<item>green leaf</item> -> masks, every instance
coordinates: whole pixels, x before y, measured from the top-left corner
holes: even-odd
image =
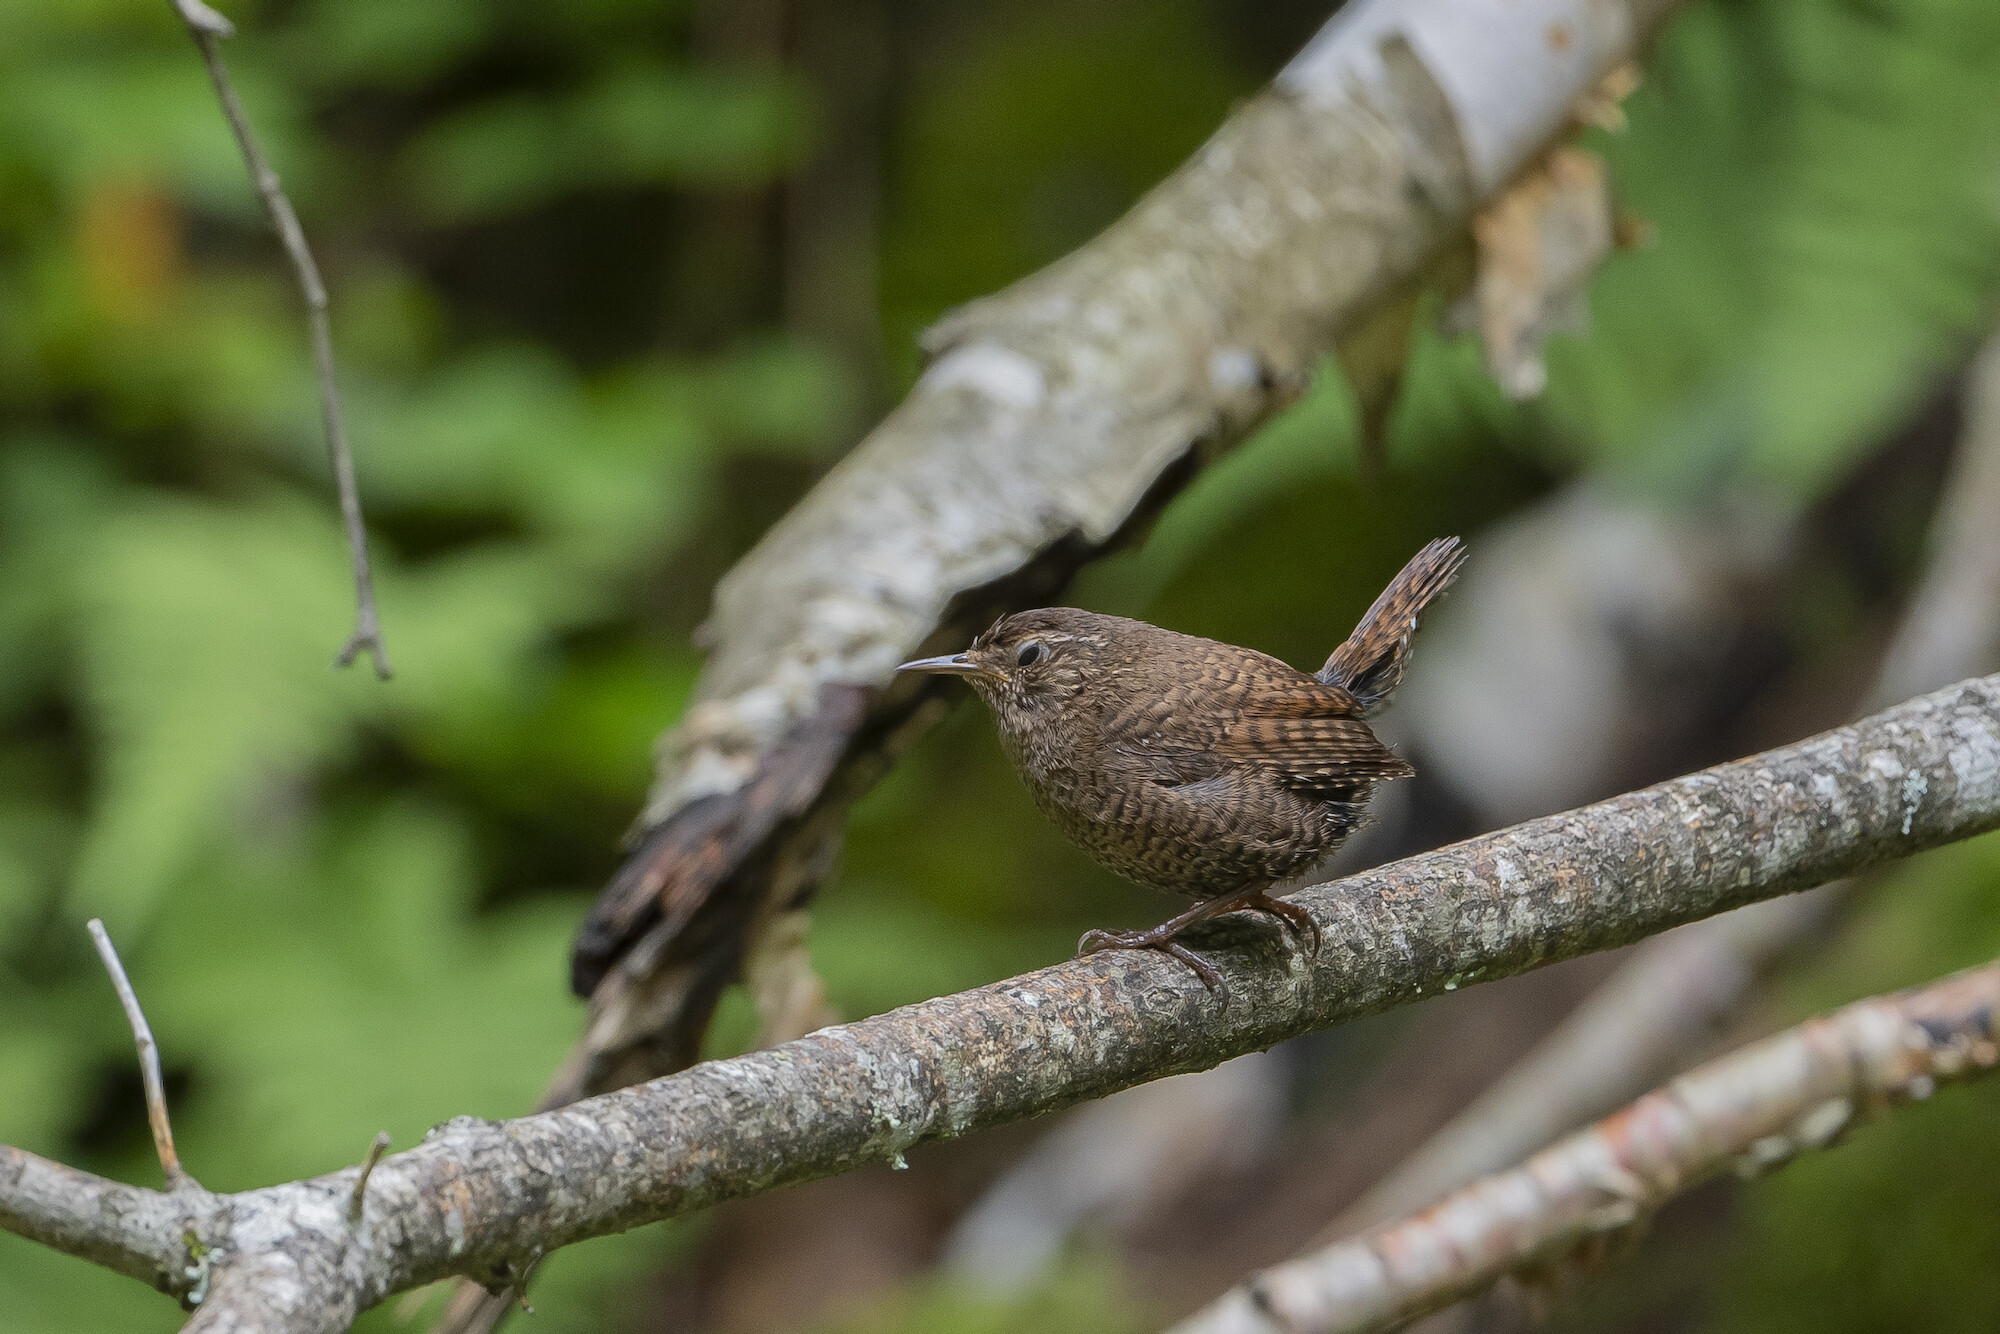
[[[359,724],[394,715],[433,729],[483,717],[515,700],[551,630],[593,616],[599,604],[562,564],[526,547],[488,544],[403,578],[386,562],[377,566],[382,613],[400,674],[392,687],[330,665],[353,611],[346,553],[333,515],[295,500],[271,500],[256,508],[232,509],[185,502],[154,502],[110,522],[103,546],[78,573],[84,683],[101,755],[101,785],[74,877],[74,910],[129,926],[144,921],[161,894],[210,846],[294,816],[314,773],[352,753]]]

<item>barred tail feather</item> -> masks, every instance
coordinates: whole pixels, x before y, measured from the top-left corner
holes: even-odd
[[[1345,642],[1335,649],[1317,676],[1322,682],[1346,689],[1369,711],[1379,706],[1401,681],[1410,656],[1411,642],[1422,611],[1452,583],[1467,553],[1456,537],[1434,540],[1415,555],[1375,601]]]

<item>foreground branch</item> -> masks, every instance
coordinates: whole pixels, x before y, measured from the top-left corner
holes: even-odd
[[[1963,683],[1811,740],[1307,890],[1297,896],[1325,937],[1317,956],[1301,957],[1261,923],[1218,922],[1203,941],[1229,986],[1225,1004],[1176,963],[1149,952],[1111,951],[904,1009],[541,1114],[501,1123],[462,1117],[436,1127],[420,1146],[374,1165],[360,1222],[351,1209],[361,1168],[231,1196],[160,1195],[75,1173],[12,1148],[0,1148],[0,1225],[191,1297],[205,1262],[209,1291],[191,1330],[333,1331],[390,1294],[456,1273],[506,1286],[550,1249],[902,1154],[920,1144],[1035,1115],[1169,1074],[1189,1071],[1441,989],[1511,975],[2000,826],[2000,676]]]
[[[350,552],[356,595],[356,617],[353,630],[336,659],[345,668],[364,650],[370,654],[378,678],[387,681],[392,675],[377,611],[366,533],[336,379],[326,290],[293,207],[258,142],[221,58],[219,41],[234,34],[233,24],[201,0],[172,0],[203,58],[224,114],[237,141],[255,188],[290,262],[306,303],[323,425]]]
[[[1173,1334],[1359,1334],[1392,1329],[1485,1289],[1504,1276],[1557,1260],[1594,1238],[1626,1230],[1694,1186],[1730,1168],[1757,1173],[1834,1142],[1863,1118],[1904,1101],[1926,1099],[1941,1083],[1988,1074],[2000,1058],[2000,961],[1914,991],[1864,1000],[1704,1065],[1513,1169],[1465,1187],[1416,1217],[1263,1272],[1219,1305],[1176,1327]]]
[[[171,1292],[186,1293],[198,1275],[182,1234],[182,1198],[101,1178],[0,1144],[0,1228]]]

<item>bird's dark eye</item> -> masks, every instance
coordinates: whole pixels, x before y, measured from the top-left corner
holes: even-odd
[[[1033,666],[1046,656],[1047,650],[1040,641],[1028,641],[1017,650],[1016,657],[1017,665],[1023,667]]]

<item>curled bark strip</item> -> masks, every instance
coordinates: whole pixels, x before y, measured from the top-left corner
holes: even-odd
[[[719,584],[705,636],[712,650],[692,708],[664,740],[639,848],[579,937],[572,982],[595,999],[586,1045],[552,1099],[675,1068],[697,1044],[716,990],[735,975],[745,948],[740,931],[807,894],[838,838],[846,807],[922,728],[936,685],[890,684],[895,664],[921,652],[956,649],[998,614],[1049,600],[1077,568],[1136,529],[1199,468],[1292,398],[1328,351],[1464,230],[1475,208],[1568,125],[1571,105],[1624,60],[1675,0],[1542,0],[1501,11],[1483,0],[1358,0],[1330,23],[1269,89],[1240,108],[1193,158],[1098,239],[1049,268],[945,318],[924,341],[934,361],[907,398]],[[770,793],[806,790],[778,774],[799,737],[842,748],[804,813],[772,807]],[[866,692],[862,717],[834,717],[824,706],[831,687]]]
[[[160,1272],[165,1288],[186,1299],[208,1284],[193,1329],[332,1330],[391,1294],[454,1274],[504,1288],[555,1247],[901,1155],[918,1145],[1054,1110],[1162,1076],[1190,1071],[1437,990],[1518,973],[2000,826],[2000,676],[1964,682],[1810,740],[1303,891],[1293,900],[1313,915],[1324,945],[1308,959],[1262,923],[1217,921],[1202,943],[1229,985],[1222,1004],[1183,967],[1151,952],[1108,951],[505,1123],[461,1117],[436,1127],[419,1147],[380,1159],[369,1178],[366,1225],[350,1221],[360,1168],[230,1196],[159,1195],[73,1172],[14,1149],[0,1150],[0,1226],[129,1273]]]
[[[784,822],[802,816],[818,795],[864,717],[868,694],[857,686],[823,686],[813,711],[791,727],[740,790],[697,797],[646,833],[579,929],[572,956],[572,987],[583,997],[593,992],[621,948],[658,925],[664,938],[679,935],[719,882]]]
[[[1987,1075],[2000,1058],[2000,961],[1907,992],[1864,1000],[1706,1064],[1511,1169],[1459,1190],[1420,1214],[1253,1277],[1223,1302],[1175,1328],[1174,1334],[1355,1334],[1401,1328],[1411,1320],[1483,1290],[1504,1276],[1559,1259],[1587,1243],[1631,1227],[1674,1197],[1732,1166],[1749,1174],[1768,1170],[1803,1152],[1827,1147],[1866,1117],[1910,1100],[1924,1100],[1942,1083]]]

